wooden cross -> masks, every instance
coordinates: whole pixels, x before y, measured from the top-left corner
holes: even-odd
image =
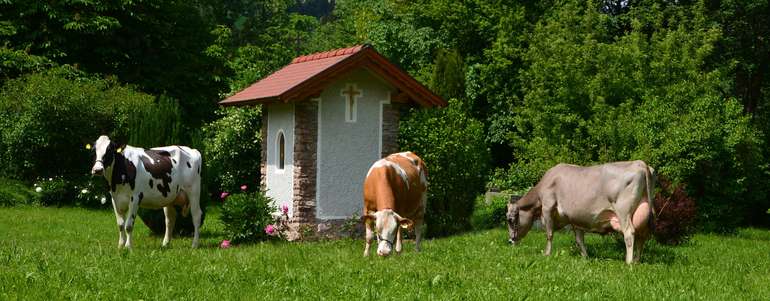
[[[347,120],[352,120],[353,118],[353,113],[354,107],[355,97],[361,94],[361,92],[355,89],[354,85],[348,85],[346,90],[342,92],[342,94],[347,95],[347,105],[349,109],[347,113],[348,113]]]

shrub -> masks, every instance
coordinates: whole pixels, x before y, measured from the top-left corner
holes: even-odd
[[[499,195],[491,198],[490,202],[487,201],[484,195],[480,195],[476,199],[475,207],[473,211],[473,215],[471,217],[471,223],[474,229],[480,230],[481,229],[489,229],[499,227],[505,222],[507,210],[507,205],[510,198],[506,195]]]
[[[129,119],[130,126],[128,143],[133,146],[148,148],[163,146],[184,144],[189,138],[184,135],[184,126],[182,122],[181,110],[176,100],[163,96],[161,96],[155,105],[140,108],[130,114]]]
[[[473,213],[471,217],[471,222],[474,229],[489,229],[501,226],[505,224],[507,211],[507,205],[513,196],[519,197],[525,195],[529,188],[521,190],[511,190],[501,191],[500,194],[492,196],[488,202],[486,195],[481,195],[477,197]]]
[[[102,134],[111,134],[118,139],[127,137],[128,115],[137,108],[152,106],[153,97],[119,85],[115,81],[91,78],[66,68],[57,68],[45,72],[28,75],[18,79],[7,81],[0,92],[0,163],[0,175],[33,182],[37,177],[79,176],[88,171],[93,159],[93,154],[82,147]]]
[[[271,214],[277,211],[273,204],[273,200],[268,197],[262,192],[251,192],[234,194],[226,198],[222,206],[220,218],[224,226],[224,231],[228,237],[237,243],[242,242],[248,242],[266,240],[272,237],[265,233],[265,228],[269,225],[273,224],[274,220]]]
[[[108,188],[101,177],[81,176],[79,177],[70,178],[58,177],[44,178],[37,180],[34,184],[34,188],[39,191],[37,194],[41,204],[45,206],[72,206],[96,208],[103,206],[102,201],[109,203],[110,198]]]
[[[75,190],[70,188],[70,184],[64,179],[60,177],[51,177],[53,178],[43,179],[36,182],[36,189],[39,188],[39,198],[42,205],[47,206],[61,206],[73,200],[77,194]]]
[[[15,180],[0,178],[0,207],[6,206],[27,205],[37,203],[38,198],[35,192],[23,183]]]
[[[69,194],[75,194],[74,200],[64,200],[66,204],[81,207],[97,208],[105,206],[111,206],[111,197],[105,180],[101,177],[86,175],[70,180],[68,188],[73,191]]]
[[[250,191],[258,190],[260,182],[261,144],[261,107],[253,108],[227,108],[217,111],[221,118],[203,127],[203,141],[207,183],[209,191],[218,196],[220,191],[240,191],[240,187],[245,184]]]
[[[427,228],[425,233],[429,236],[443,236],[468,229],[476,195],[483,191],[489,163],[489,152],[483,140],[483,124],[468,115],[460,102],[454,99],[449,101],[449,108],[426,110],[413,109],[401,122],[399,132],[399,144],[403,149],[412,151],[419,155],[426,163],[429,180],[426,220]]]
[[[684,184],[674,185],[666,179],[660,179],[661,192],[656,195],[655,202],[655,211],[657,214],[655,221],[654,236],[657,241],[662,244],[675,245],[688,241],[690,237],[695,230],[695,225],[697,214],[696,204],[692,198],[687,195]]]

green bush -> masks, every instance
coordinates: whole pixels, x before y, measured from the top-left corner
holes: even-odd
[[[6,206],[29,205],[37,203],[38,197],[36,193],[22,182],[10,179],[0,178],[0,207]]]
[[[225,199],[222,206],[220,218],[224,226],[224,231],[228,237],[237,243],[244,242],[250,242],[270,239],[268,238],[272,237],[265,233],[265,227],[270,224],[274,224],[274,219],[271,214],[277,211],[273,205],[273,201],[262,192],[251,192],[249,193],[240,193],[231,195]]]
[[[425,233],[429,236],[441,236],[459,232],[470,228],[470,217],[473,211],[475,197],[483,191],[488,170],[489,154],[483,139],[483,124],[467,115],[460,102],[456,100],[450,100],[449,107],[442,109],[421,110],[417,109],[413,110],[401,121],[399,133],[399,144],[403,150],[413,151],[425,161],[427,167],[429,180],[426,220],[427,228]]]
[[[475,207],[471,219],[471,223],[474,229],[478,230],[495,228],[503,225],[506,219],[507,207],[510,197],[506,195],[493,196],[488,204],[484,195],[480,195],[476,199]]]
[[[108,187],[105,180],[101,177],[97,177],[88,175],[74,178],[69,180],[69,189],[72,190],[75,197],[71,200],[66,200],[66,205],[73,205],[79,207],[98,208],[107,207],[111,207],[111,198]],[[103,200],[105,204],[101,204]]]
[[[186,131],[182,121],[182,112],[177,101],[167,97],[161,96],[155,105],[139,108],[130,114],[129,119],[130,128],[128,144],[139,147],[148,148],[171,145],[179,145],[184,144],[191,138],[185,135]]]
[[[251,107],[247,108],[226,108],[219,111],[220,118],[204,127],[203,131],[204,159],[208,189],[217,197],[220,192],[229,192],[240,191],[240,186],[247,185],[247,191],[254,191],[259,190],[260,176],[261,140],[261,107]]]
[[[698,223],[701,230],[726,232],[746,222],[755,224],[767,218],[761,214],[770,204],[768,189],[768,158],[761,152],[768,147],[760,131],[751,121],[739,100],[727,93],[732,79],[728,67],[716,68],[710,59],[719,48],[722,32],[706,21],[701,6],[668,14],[657,11],[632,11],[627,15],[629,27],[619,36],[608,36],[613,19],[581,1],[566,1],[559,7],[549,12],[532,31],[529,47],[522,55],[524,68],[519,73],[522,94],[518,97],[502,98],[509,101],[504,111],[511,119],[491,120],[491,124],[506,125],[490,133],[503,139],[512,150],[513,163],[506,174],[499,172],[492,180],[504,189],[527,187],[536,183],[546,170],[559,162],[586,165],[608,162],[641,159],[671,180],[673,185],[686,183],[687,193],[698,203]],[[660,22],[673,25],[663,27]]]
[[[34,186],[37,191],[37,195],[41,205],[48,206],[72,206],[94,208],[98,208],[103,207],[102,199],[109,207],[111,203],[108,188],[102,177],[84,176],[67,178],[61,177],[42,178],[35,181]]]
[[[139,108],[152,106],[153,97],[119,85],[112,80],[91,78],[63,67],[7,81],[0,92],[0,163],[0,176],[30,181],[40,178],[80,176],[88,172],[93,160],[93,153],[84,148],[85,143],[92,143],[100,134],[109,134],[117,140],[122,141],[128,136],[129,114]]]
[[[60,177],[52,177],[54,178],[43,179],[35,183],[36,190],[39,187],[39,198],[42,205],[47,206],[62,206],[72,201],[77,194],[76,190],[72,187],[68,181]]]

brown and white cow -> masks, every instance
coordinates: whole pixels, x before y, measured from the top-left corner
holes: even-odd
[[[400,254],[402,247],[402,228],[407,229],[413,225],[415,232],[415,250],[420,251],[421,232],[425,214],[428,184],[426,167],[422,159],[410,151],[390,155],[374,163],[370,169],[364,182],[364,209],[362,219],[366,229],[366,238],[364,256],[368,256],[371,243],[376,231],[376,236],[378,241],[377,254],[381,256],[388,256],[394,247],[396,252]],[[375,230],[371,229],[374,222]]]
[[[587,167],[564,164],[560,164],[548,170],[541,180],[527,194],[517,201],[509,203],[507,216],[510,242],[515,245],[526,235],[535,220],[540,216],[546,232],[547,243],[544,254],[550,256],[553,232],[567,225],[572,226],[582,256],[588,256],[583,240],[584,232],[607,233],[611,231],[617,231],[623,234],[626,247],[626,263],[639,262],[644,242],[650,237],[654,215],[653,209],[654,189],[653,171],[643,160],[611,163]]]
[[[95,143],[95,162],[92,168],[92,174],[104,176],[109,186],[114,210],[119,230],[119,247],[130,248],[133,227],[139,207],[155,209],[164,208],[166,228],[163,246],[167,246],[172,236],[176,213],[175,205],[183,206],[182,214],[186,215],[188,211],[192,213],[194,228],[193,248],[198,246],[199,234],[202,212],[199,201],[201,185],[201,167],[202,161],[200,152],[185,146],[174,146],[145,149],[128,146],[121,148],[106,136],[100,136]]]

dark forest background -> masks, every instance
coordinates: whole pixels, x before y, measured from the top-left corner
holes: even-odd
[[[721,1],[607,0],[603,1],[385,0],[260,0],[104,0],[52,1],[0,0],[0,161],[0,177],[29,182],[41,177],[85,175],[92,159],[82,146],[104,133],[142,147],[183,142],[206,150],[210,195],[236,189],[242,182],[259,183],[259,109],[220,109],[216,102],[287,64],[294,56],[367,43],[452,104],[448,108],[428,111],[414,110],[402,122],[401,146],[424,156],[432,172],[431,207],[436,231],[449,233],[467,227],[469,214],[456,214],[473,210],[474,198],[488,188],[518,191],[531,187],[548,168],[559,162],[582,164],[641,159],[655,168],[659,176],[683,188],[697,204],[699,229],[710,231],[728,231],[742,225],[767,225],[770,205],[770,7],[767,1],[733,0]]]

